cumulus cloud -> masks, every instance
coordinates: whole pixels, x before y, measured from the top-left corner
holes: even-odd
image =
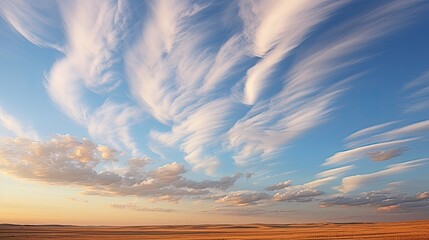
[[[193,181],[183,176],[186,172],[185,167],[175,162],[169,163],[151,170],[146,170],[149,158],[135,158],[129,159],[125,171],[116,171],[108,166],[117,161],[118,157],[115,150],[102,145],[98,145],[87,139],[78,139],[69,135],[58,135],[46,142],[25,138],[2,138],[0,144],[0,168],[3,173],[20,178],[35,180],[50,184],[67,185],[82,187],[84,194],[90,194],[110,196],[141,196],[158,198],[158,200],[167,200],[167,196],[174,196],[176,200],[183,196],[189,196],[210,194],[210,189],[225,190],[233,186],[236,181],[245,174],[237,174],[230,177],[224,177],[219,180],[213,180]]]
[[[292,180],[289,180],[282,182],[266,187],[265,189],[269,191],[273,191],[283,189],[290,186],[292,184]]]
[[[421,192],[411,196],[404,194],[386,194],[388,193],[374,191],[374,192],[361,193],[356,195],[352,195],[340,196],[333,197],[322,200],[319,206],[322,207],[330,207],[335,206],[350,207],[367,206],[375,208],[377,212],[406,212],[415,211],[429,206],[429,192]]]
[[[261,192],[247,191],[238,191],[236,192],[231,192],[227,194],[216,199],[216,202],[228,205],[238,206],[242,206],[255,205],[265,200],[271,199],[272,196],[266,193]]]
[[[329,176],[321,178],[299,185],[290,186],[290,180],[267,187],[274,190],[280,190],[279,192],[275,193],[272,199],[275,201],[288,201],[305,202],[312,201],[315,197],[325,194],[316,188],[334,180],[338,177],[336,176]],[[288,186],[284,187],[282,186],[288,184]]]
[[[239,173],[237,174],[232,175],[234,176],[229,176],[223,177],[218,180],[214,181],[212,180],[205,180],[197,182],[192,180],[182,179],[176,183],[178,187],[179,186],[186,186],[195,189],[203,189],[210,188],[222,190],[225,190],[233,186],[236,181],[240,178],[246,175],[244,174]]]
[[[38,136],[35,130],[30,126],[25,126],[13,116],[7,113],[0,107],[0,126],[11,132],[15,135],[21,137],[27,137],[36,139],[39,137]]]
[[[157,208],[143,207],[139,206],[135,203],[131,202],[130,203],[120,204],[110,204],[109,207],[115,209],[120,209],[136,211],[145,212],[172,212],[175,210],[166,208],[161,208],[155,207]]]
[[[418,140],[420,138],[409,138],[407,139],[397,140],[379,143],[369,145],[355,148],[340,152],[337,153],[327,159],[323,164],[324,165],[341,164],[349,162],[358,160],[370,156],[373,152],[376,156],[378,153],[387,160],[390,155],[391,159],[394,155],[395,151],[391,152],[384,149],[388,149],[392,147],[401,146],[407,143]]]
[[[353,191],[363,186],[367,186],[378,182],[383,180],[387,177],[393,175],[404,172],[413,168],[415,168],[426,164],[429,159],[425,158],[419,159],[390,165],[383,170],[373,173],[349,176],[342,179],[342,185],[337,189],[345,193]]]
[[[288,189],[285,191],[281,193],[277,193],[273,196],[273,200],[278,201],[288,201],[305,202],[312,201],[314,197],[318,196],[323,195],[323,192],[319,191],[319,190],[307,187],[301,187],[299,188],[294,188]]]

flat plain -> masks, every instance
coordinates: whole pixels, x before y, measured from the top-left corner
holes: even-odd
[[[429,239],[429,220],[425,221],[402,222],[384,223],[321,223],[299,224],[254,224],[232,225],[225,224],[201,225],[175,225],[153,226],[82,226],[60,225],[24,225],[0,224],[0,239],[190,239],[194,240],[199,239],[309,239],[380,239],[410,240]]]

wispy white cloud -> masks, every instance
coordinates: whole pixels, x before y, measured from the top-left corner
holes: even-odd
[[[367,136],[376,133],[376,132],[394,124],[398,123],[400,121],[391,121],[389,122],[380,124],[365,128],[355,132],[344,139],[347,141],[350,141],[360,137]]]
[[[372,138],[377,139],[385,139],[387,140],[413,136],[420,136],[424,133],[428,131],[429,131],[429,120],[425,120],[425,121],[418,122],[416,123],[410,124],[406,126],[395,129],[376,135]]]
[[[341,167],[330,169],[319,173],[315,175],[318,177],[323,177],[321,178],[333,176],[337,177],[340,176],[346,172],[354,168],[353,164],[348,166]]]
[[[376,172],[368,174],[364,174],[351,176],[346,177],[342,179],[342,185],[337,189],[345,193],[353,191],[363,186],[369,186],[380,181],[384,180],[386,177],[400,173],[426,164],[429,159],[424,157],[423,159],[419,159],[405,162],[396,164],[389,165],[386,169]]]
[[[62,51],[61,42],[58,42],[58,37],[55,33],[59,33],[61,29],[56,24],[57,17],[55,14],[57,7],[56,3],[53,4],[38,0],[32,1],[19,0],[15,1],[0,1],[0,15],[11,27],[13,29],[30,42],[40,47],[47,47]]]
[[[139,156],[140,154],[136,143],[131,136],[131,126],[138,121],[142,111],[136,107],[125,104],[119,104],[106,100],[90,117],[86,123],[89,134],[97,141],[109,143],[118,149],[127,149],[131,150],[133,156]]]
[[[130,80],[131,92],[149,114],[162,123],[171,124],[185,119],[187,115],[201,105],[196,97],[195,92],[201,84],[203,77],[213,62],[214,56],[208,48],[203,46],[209,35],[208,28],[195,20],[196,15],[205,8],[193,6],[187,1],[157,1],[150,4],[150,12],[144,24],[142,33],[135,43],[129,48],[126,57],[127,74]]]
[[[261,158],[264,160],[271,158],[286,148],[290,142],[294,140],[313,127],[320,124],[325,118],[328,113],[332,111],[331,105],[343,90],[341,84],[339,84],[320,93],[309,99],[299,100],[295,101],[293,96],[286,93],[276,96],[267,103],[256,104],[243,118],[239,119],[229,132],[229,144],[231,148],[235,150],[234,159],[237,164],[242,165]]]
[[[346,144],[347,147],[352,147],[361,146],[364,144],[373,144],[382,141],[388,141],[395,140],[412,137],[422,137],[425,132],[429,131],[429,120],[425,120],[423,121],[409,124],[404,126],[398,127],[382,132],[377,131],[393,124],[397,123],[398,121],[389,122],[371,127],[358,131],[357,133],[361,132],[365,133],[365,137],[359,139]],[[355,139],[349,136],[345,140]]]
[[[89,134],[96,139],[123,149],[128,149],[137,154],[137,147],[129,132],[130,125],[139,117],[139,110],[127,104],[119,104],[108,99],[100,106],[93,110],[85,100],[85,95],[87,90],[97,93],[110,92],[121,82],[112,68],[117,61],[116,53],[121,46],[127,22],[127,4],[122,1],[115,2],[111,1],[77,1],[73,2],[61,1],[58,4],[64,24],[65,36],[64,58],[57,61],[47,75],[45,85],[48,93],[51,98],[67,116],[88,129]]]
[[[249,54],[249,45],[245,43],[244,37],[240,34],[236,34],[227,40],[220,48],[216,56],[214,64],[210,68],[210,69],[205,77],[203,85],[200,90],[206,93],[212,91],[221,86],[220,83],[225,84],[225,79],[226,81],[231,73],[237,72],[237,69],[241,62],[242,62],[246,59],[246,55]]]
[[[244,89],[244,103],[252,105],[259,99],[266,89],[270,82],[269,77],[274,71],[278,63],[291,53],[291,51],[301,44],[306,35],[318,24],[322,22],[336,9],[344,3],[337,3],[325,1],[269,1],[240,1],[240,15],[244,23],[244,33],[246,37],[252,44],[252,51],[255,56],[261,57],[260,61],[247,71]]]
[[[418,140],[420,138],[409,138],[407,139],[397,140],[379,143],[369,145],[355,148],[337,153],[327,159],[323,165],[341,164],[349,162],[358,160],[369,156],[373,153],[381,150],[399,146],[402,146],[407,143]]]
[[[17,136],[20,137],[27,137],[36,139],[39,137],[38,136],[35,130],[30,126],[25,126],[13,116],[7,113],[0,107],[0,126],[11,132]]]
[[[208,173],[213,174],[219,164],[219,160],[214,157],[207,157],[207,151],[213,153],[213,148],[215,148],[221,144],[225,133],[233,118],[234,109],[235,104],[229,99],[219,99],[208,103],[189,115],[187,119],[176,125],[174,125],[171,132],[164,133],[152,132],[152,137],[158,141],[167,145],[171,145],[175,143],[179,144],[181,149],[185,154],[185,160],[186,160],[193,165],[195,170],[202,169]]]
[[[170,127],[171,131],[161,132],[155,130],[151,131],[151,138],[167,147],[177,148],[184,153],[184,159],[192,165],[194,170],[202,170],[213,175],[220,162],[213,153],[213,148],[219,149],[222,144],[222,137],[235,120],[234,115],[238,105],[229,97],[219,96],[217,91],[228,76],[234,72],[234,67],[241,63],[247,52],[243,37],[239,34],[233,35],[220,45],[218,53],[204,44],[213,36],[214,32],[208,31],[211,18],[202,20],[198,19],[199,13],[205,9],[208,5],[199,4],[193,5],[187,1],[158,1],[151,5],[149,16],[144,25],[141,36],[129,50],[126,58],[127,72],[130,79],[131,91],[146,112],[158,121]]]
[[[415,112],[424,110],[429,108],[429,71],[427,71],[415,79],[409,82],[404,86],[404,90],[406,90],[409,94],[407,98],[407,104],[405,108],[405,112]]]
[[[329,177],[320,178],[309,182],[302,185],[303,186],[311,188],[315,188],[328,183],[329,182],[333,181],[333,180],[337,179],[337,176],[327,176]]]

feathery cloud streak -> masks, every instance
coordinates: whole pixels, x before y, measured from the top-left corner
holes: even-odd
[[[385,177],[400,173],[426,164],[429,159],[424,157],[423,159],[419,159],[405,162],[396,164],[389,165],[386,169],[376,172],[368,174],[364,174],[351,176],[346,177],[342,179],[342,185],[338,188],[340,191],[345,193],[353,191],[363,186],[371,186],[371,184],[385,179]]]
[[[348,56],[353,52],[364,47],[369,43],[399,27],[405,23],[397,23],[396,14],[403,15],[406,20],[415,10],[416,6],[411,3],[392,2],[362,16],[356,17],[353,21],[347,22],[331,32],[331,37],[341,30],[341,36],[336,39],[319,43],[317,47],[311,48],[306,54],[299,58],[284,78],[284,86],[278,93],[265,101],[256,103],[244,117],[238,120],[229,132],[230,147],[237,150],[234,156],[236,163],[243,164],[256,158],[268,159],[283,149],[293,140],[300,136],[310,129],[322,123],[333,109],[333,102],[345,89],[344,83],[340,82],[328,84],[327,80],[334,74],[349,67],[358,61]],[[320,88],[323,82],[324,88]]]
[[[38,137],[36,131],[29,126],[23,126],[23,124],[14,117],[7,113],[0,107],[0,126],[1,126],[11,132],[17,136],[22,137],[27,137],[37,139]]]

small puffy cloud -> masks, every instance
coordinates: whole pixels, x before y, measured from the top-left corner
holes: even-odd
[[[189,188],[196,189],[201,189],[212,188],[216,189],[225,190],[233,186],[236,181],[240,178],[244,176],[244,174],[238,173],[231,176],[225,176],[218,180],[205,180],[197,182],[192,180],[184,179],[179,180],[176,184],[178,185],[176,186],[185,186]]]
[[[267,191],[271,191],[280,190],[290,186],[292,183],[291,179],[286,181],[282,182],[269,186],[265,188]]]
[[[366,186],[371,184],[382,180],[389,176],[403,172],[426,164],[429,159],[427,158],[422,159],[414,160],[396,164],[389,165],[386,169],[376,172],[368,174],[363,174],[346,177],[342,179],[342,185],[337,189],[344,193],[354,191],[362,186]]]
[[[148,164],[150,163],[150,159],[148,157],[144,157],[142,158],[132,158],[128,160],[128,163],[130,170],[138,170],[143,168]]]
[[[182,174],[186,172],[185,168],[181,165],[175,162],[173,162],[165,165],[154,170],[149,173],[149,177],[150,176],[160,181],[167,182],[172,182],[176,181],[180,179]]]
[[[332,181],[337,178],[334,176],[329,176],[327,177],[321,178],[299,185],[294,186],[290,186],[291,180],[287,181],[276,184],[268,187],[267,189],[280,190],[280,191],[274,194],[273,199],[275,201],[288,201],[305,202],[312,201],[314,197],[325,194],[316,188],[327,183]]]
[[[109,206],[110,208],[119,209],[129,210],[147,212],[171,212],[175,211],[173,209],[161,208],[155,207],[157,208],[141,207],[139,206],[135,203],[127,203],[123,204],[110,204]]]
[[[307,187],[300,187],[298,188],[292,188],[288,189],[284,192],[280,193],[276,193],[272,198],[276,201],[288,201],[305,202],[312,201],[314,197],[319,196],[323,194],[324,193],[316,189]]]
[[[237,192],[233,192],[226,194],[228,195],[221,196],[217,199],[216,200],[217,203],[220,203],[228,205],[238,206],[242,206],[255,205],[265,200],[271,199],[272,196],[268,194],[262,192],[246,191],[239,191]]]
[[[339,196],[334,197],[325,199],[320,203],[319,207],[329,207],[336,206],[349,207],[368,206],[376,208],[376,212],[408,212],[411,210],[417,210],[417,209],[429,206],[429,192],[421,192],[414,195],[398,194],[394,195],[383,191],[372,191],[374,192],[361,193],[357,195],[353,195]]]
[[[368,156],[374,161],[385,161],[394,158],[403,154],[407,149],[408,148],[393,148],[395,149],[391,149],[376,151],[368,153]]]
[[[105,160],[114,159],[116,157],[117,151],[107,146],[101,145],[100,144],[97,148],[97,149],[101,155],[101,157]]]

